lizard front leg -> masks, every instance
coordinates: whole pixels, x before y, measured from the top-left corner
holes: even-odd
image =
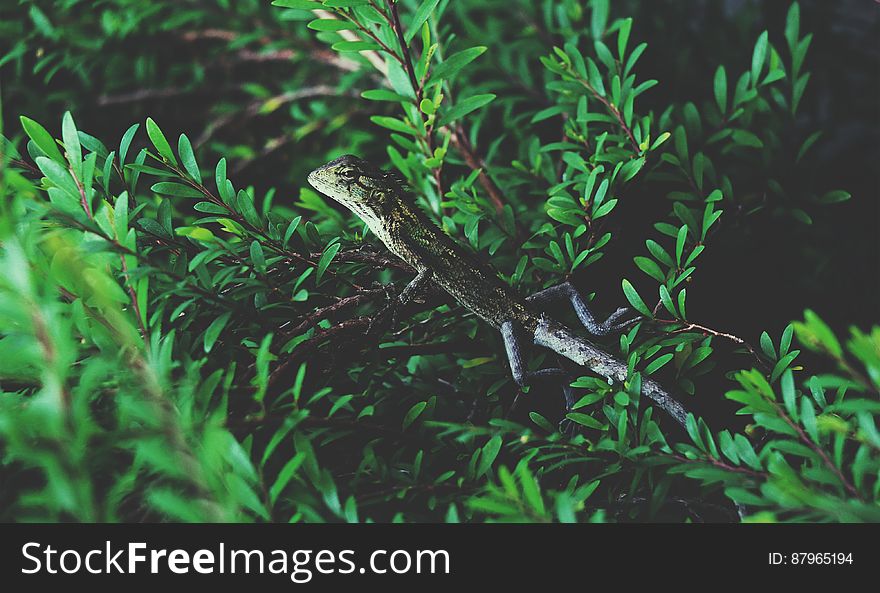
[[[417,274],[400,293],[396,298],[392,299],[378,312],[373,320],[368,327],[367,332],[369,334],[379,327],[386,327],[386,321],[388,326],[393,328],[397,323],[397,318],[398,308],[404,306],[413,301],[418,301],[432,275],[430,270],[425,269],[417,273]]]
[[[618,319],[630,311],[627,307],[619,308],[604,321],[600,323],[596,319],[585,300],[577,289],[570,282],[565,282],[538,292],[528,297],[527,302],[534,304],[547,304],[560,300],[568,300],[571,304],[581,323],[592,335],[601,336],[618,331],[637,321],[639,317],[615,324]]]

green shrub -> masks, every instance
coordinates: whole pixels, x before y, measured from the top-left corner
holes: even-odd
[[[731,211],[743,226],[754,216],[802,226],[851,196],[836,188],[804,189],[817,132],[800,130],[795,116],[810,82],[807,53],[812,37],[801,30],[798,4],[790,6],[782,35],[759,33],[744,68],[721,63],[705,85],[710,99],[642,109],[642,98],[659,82],[640,75],[639,58],[652,50],[638,40],[637,20],[612,15],[607,1],[520,3],[527,28],[510,39],[510,2],[275,0],[273,8],[243,2],[231,23],[255,14],[284,31],[325,62],[293,57],[298,72],[271,91],[253,81],[230,117],[257,117],[292,102],[283,130],[305,154],[295,154],[297,198],[288,189],[237,188],[229,162],[258,162],[268,148],[224,145],[206,125],[199,143],[150,119],[102,139],[78,129],[68,111],[58,133],[25,116],[3,145],[0,305],[0,495],[4,520],[143,521],[608,521],[621,520],[880,521],[880,437],[876,425],[880,384],[880,326],[867,333],[853,327],[845,343],[811,310],[775,337],[762,333],[758,345],[695,321],[687,289]],[[609,346],[631,369],[625,386],[585,376],[574,382],[578,401],[566,417],[580,429],[572,438],[558,431],[562,395],[549,388],[520,393],[509,375],[499,335],[455,304],[430,301],[382,336],[366,331],[393,284],[405,284],[412,270],[380,249],[361,222],[308,188],[302,174],[344,148],[388,163],[412,187],[414,199],[450,233],[493,262],[508,283],[524,294],[569,279],[590,278],[602,256],[624,249],[617,237],[627,199],[654,194],[669,198],[644,235],[626,242],[645,247],[599,289],[603,303],[624,299],[646,317]],[[34,42],[48,45],[32,71],[87,80],[102,68],[127,73],[133,64],[103,51],[111,40],[154,28],[172,32],[196,22],[198,12],[166,3],[108,2],[101,22],[102,42],[90,43],[65,11],[27,10],[35,29],[0,60],[24,69]],[[656,376],[685,402],[718,398],[719,383],[747,421],[689,418],[686,434],[640,399],[644,375]],[[236,51],[259,38],[243,34],[225,48]],[[195,86],[201,79],[181,63],[177,71]],[[125,10],[138,14],[131,28],[120,24]],[[135,67],[137,83],[159,74]],[[307,83],[317,100],[300,107]]]

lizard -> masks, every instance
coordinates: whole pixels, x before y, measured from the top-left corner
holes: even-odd
[[[620,308],[600,323],[578,290],[567,281],[523,298],[501,278],[494,269],[438,227],[415,202],[397,173],[387,172],[354,155],[344,155],[312,171],[307,178],[311,186],[356,214],[389,250],[416,270],[416,275],[397,296],[397,305],[404,305],[414,299],[432,283],[450,295],[454,300],[499,331],[503,339],[512,377],[522,389],[537,377],[563,376],[569,373],[560,367],[528,371],[524,356],[525,336],[535,345],[549,349],[605,378],[609,383],[625,381],[628,374],[628,365],[547,314],[542,307],[557,301],[569,301],[584,328],[595,337],[623,329],[639,318],[617,323],[630,309]],[[688,411],[655,380],[645,377],[641,384],[641,392],[684,427]]]

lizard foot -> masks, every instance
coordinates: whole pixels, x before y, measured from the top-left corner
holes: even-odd
[[[398,310],[398,297],[396,289],[393,284],[382,284],[374,281],[373,288],[381,288],[384,292],[385,300],[385,304],[370,320],[366,333],[371,336],[383,333],[387,330],[394,328],[397,324]]]
[[[563,418],[559,422],[558,426],[561,433],[569,438],[574,438],[580,431],[580,425],[566,417],[567,414],[573,411],[573,407],[575,403],[574,398],[574,391],[568,382],[563,382],[562,387],[564,395],[565,406]]]
[[[638,316],[619,323],[615,323],[617,320],[631,312],[631,308],[626,307],[619,308],[613,313],[603,322],[597,325],[600,331],[600,335],[604,335],[620,331],[643,319],[643,316]]]

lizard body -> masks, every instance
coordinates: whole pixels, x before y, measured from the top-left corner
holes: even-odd
[[[569,299],[582,322],[591,333],[601,335],[629,324],[611,324],[627,310],[619,310],[603,323],[596,322],[584,301],[571,285],[560,285],[523,299],[498,276],[497,272],[446,234],[407,196],[402,181],[355,156],[345,155],[313,171],[308,178],[310,185],[356,213],[389,250],[416,269],[417,275],[398,298],[405,303],[429,281],[438,285],[464,307],[502,332],[514,380],[522,386],[532,375],[565,374],[560,368],[526,372],[518,336],[524,331],[535,344],[548,348],[610,380],[621,382],[627,378],[627,365],[542,312],[538,305],[560,297]],[[641,391],[683,425],[687,411],[655,381],[644,378]]]

